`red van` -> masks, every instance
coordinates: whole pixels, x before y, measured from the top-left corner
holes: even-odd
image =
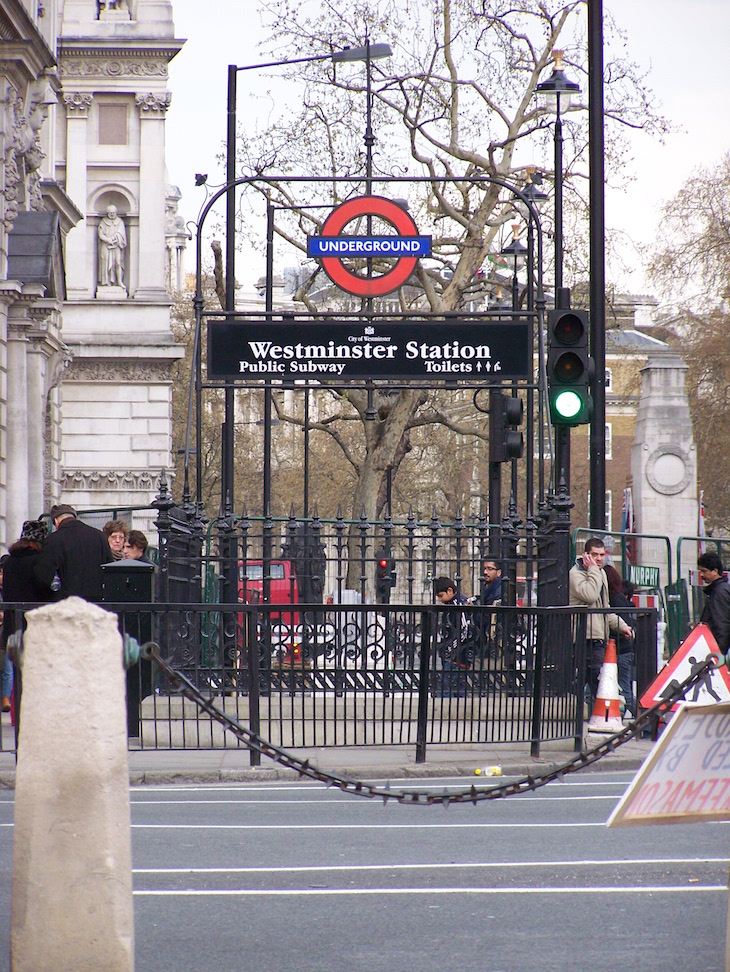
[[[270,560],[269,564],[270,582],[270,603],[274,605],[299,604],[299,594],[296,575],[291,560]],[[238,597],[241,602],[250,603],[256,600],[263,601],[263,560],[258,560],[239,561]],[[272,613],[272,619],[279,619],[287,625],[300,623],[298,612]]]
[[[274,559],[269,562],[270,568],[270,603],[274,609],[271,613],[272,663],[280,667],[299,666],[310,667],[312,657],[326,652],[334,642],[335,634],[334,624],[328,623],[323,611],[314,618],[306,619],[301,612],[294,610],[275,610],[283,605],[298,605],[300,601],[300,591],[293,562],[286,559]],[[263,560],[258,560],[239,561],[238,597],[240,601],[249,604],[263,599]],[[239,623],[243,623],[242,616]]]

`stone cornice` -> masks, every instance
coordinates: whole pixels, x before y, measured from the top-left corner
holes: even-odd
[[[58,182],[49,179],[41,181],[40,188],[47,210],[53,210],[59,213],[62,234],[66,234],[72,228],[84,219],[84,215],[73,202]]]
[[[170,371],[172,361],[121,360],[117,358],[105,360],[93,360],[75,358],[64,376],[64,382],[104,382],[118,384],[124,382],[144,383],[157,382],[172,382]]]
[[[152,58],[163,60],[168,64],[183,47],[184,41],[159,41],[131,38],[127,41],[111,40],[91,40],[87,38],[72,38],[64,37],[59,39],[58,48],[60,62],[69,58],[126,58],[132,60]]]
[[[5,0],[0,11],[0,39],[3,43],[0,47],[0,63],[14,62],[24,64],[28,73],[34,77],[38,77],[44,69],[55,67],[56,62],[54,56],[21,2],[17,0]]]
[[[151,52],[147,54],[130,51],[121,51],[110,55],[105,52],[75,53],[71,56],[66,55],[59,64],[61,78],[68,82],[71,78],[77,81],[84,78],[143,78],[158,77],[165,80],[168,76],[167,60]]]
[[[77,470],[63,470],[62,488],[63,492],[80,491],[149,491],[156,490],[157,473],[151,473],[147,470],[97,470],[77,469]]]

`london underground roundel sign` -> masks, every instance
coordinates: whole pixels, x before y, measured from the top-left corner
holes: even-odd
[[[334,209],[324,222],[319,236],[308,238],[308,254],[321,260],[322,267],[334,284],[347,293],[363,297],[383,296],[401,287],[414,271],[418,257],[430,254],[430,237],[419,236],[417,226],[406,210],[392,200],[378,196],[363,196],[349,200]],[[364,216],[373,216],[390,224],[398,235],[373,237],[344,235],[342,231],[351,221]],[[396,260],[391,269],[377,276],[363,276],[346,265],[346,258],[388,258]]]

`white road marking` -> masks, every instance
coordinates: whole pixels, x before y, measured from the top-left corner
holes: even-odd
[[[321,872],[338,872],[432,870],[520,868],[582,867],[593,866],[599,867],[683,864],[695,865],[706,864],[728,864],[728,858],[661,858],[565,861],[530,861],[482,862],[414,864],[330,865],[251,867],[201,868],[135,868],[133,873],[142,875],[161,874],[281,874]]]
[[[525,888],[438,888],[416,889],[411,888],[397,889],[307,889],[291,890],[269,889],[251,889],[233,890],[229,889],[181,890],[166,889],[150,890],[134,890],[134,896],[204,897],[213,896],[233,896],[272,897],[408,895],[517,895],[594,894],[652,894],[721,892],[727,895],[728,889],[726,885],[690,885],[686,886],[607,887]]]
[[[292,793],[318,789],[336,798],[345,796],[337,787],[315,782],[292,782],[290,783],[250,784],[246,783],[181,785],[165,784],[151,784],[130,787],[130,792],[148,795],[155,789],[166,792],[184,792],[229,793],[238,791],[270,793],[275,792],[285,792]],[[626,771],[615,771],[630,778],[626,780],[607,780],[583,781],[568,779],[547,784],[544,788],[583,787],[627,787],[633,778],[633,774]],[[388,786],[394,792],[413,790],[427,791],[444,789],[444,783],[422,782],[417,778],[407,780],[369,781],[380,788]],[[451,782],[447,785],[456,790],[463,789],[468,782],[473,782],[477,788],[489,788],[490,784],[486,784],[484,778],[470,777],[443,777]],[[501,780],[508,781],[524,778],[515,776],[503,776]],[[602,777],[614,775],[614,771],[602,773]]]
[[[562,828],[600,827],[605,828],[605,821],[598,822],[534,823],[476,823],[472,822],[459,824],[437,823],[400,824],[383,823],[343,824],[219,824],[132,824],[132,829],[153,830],[267,830],[330,830],[387,829],[413,829],[418,830],[428,828],[451,829]]]
[[[258,807],[284,805],[293,807],[304,805],[326,805],[331,804],[332,800],[324,799],[301,799],[297,800],[275,799],[264,800],[258,799],[237,799],[189,800],[182,799],[178,800],[131,800],[132,806],[178,805],[183,806],[254,805]],[[608,800],[617,801],[621,794],[576,795],[556,796],[544,794],[541,799],[552,802]],[[372,798],[374,806],[380,807],[380,797]],[[364,806],[363,801],[352,802],[352,806]],[[520,794],[524,803],[531,794]],[[343,800],[342,803],[346,806],[348,801]],[[450,796],[448,792],[443,796]]]

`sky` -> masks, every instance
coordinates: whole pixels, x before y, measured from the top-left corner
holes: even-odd
[[[730,29],[730,3],[723,0],[604,0],[604,8],[611,11],[626,31],[630,56],[649,72],[648,82],[675,130],[663,143],[640,132],[632,134],[630,167],[635,179],[627,190],[606,193],[606,226],[622,229],[639,244],[652,244],[661,216],[661,208],[700,167],[712,167],[730,147],[730,86],[726,50]],[[270,59],[257,45],[266,39],[260,23],[257,0],[210,0],[202,17],[200,0],[172,0],[177,38],[188,38],[184,48],[171,63],[169,86],[173,99],[167,117],[167,162],[169,181],[180,188],[183,195],[179,210],[186,220],[195,220],[206,193],[193,185],[196,172],[208,173],[210,185],[224,182],[223,165],[215,159],[223,150],[226,125],[227,64],[255,64]],[[618,282],[622,289],[640,293],[649,289],[639,257],[630,251],[627,259],[633,270],[622,274]],[[239,73],[238,124],[245,124],[252,104],[246,89],[257,91],[256,72]],[[263,271],[263,265],[252,267],[250,285]],[[187,251],[188,270],[194,270],[193,245]],[[270,77],[257,82],[269,88],[274,83]]]

